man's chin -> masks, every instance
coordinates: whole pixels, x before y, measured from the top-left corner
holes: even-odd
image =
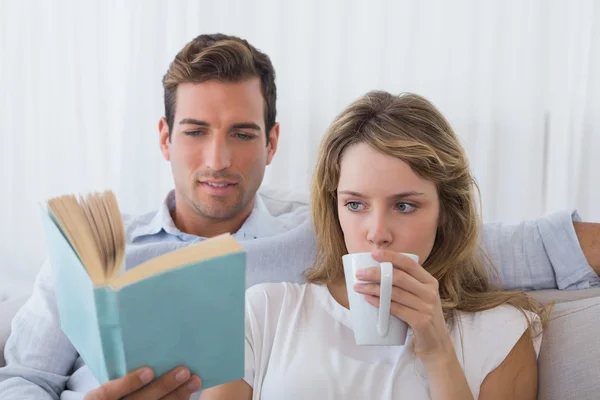
[[[208,204],[205,202],[200,203],[196,203],[196,208],[204,217],[216,220],[225,220],[233,218],[241,212],[240,208],[238,204],[224,204],[220,202],[219,204]]]
[[[196,209],[199,213],[207,218],[218,220],[225,220],[234,218],[244,210],[245,206],[244,200],[240,193],[234,193],[224,196],[219,196],[200,190],[195,193],[193,201]]]

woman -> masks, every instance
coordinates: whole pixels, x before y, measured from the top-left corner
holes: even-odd
[[[537,359],[546,312],[524,294],[495,291],[490,284],[477,243],[480,225],[475,203],[474,184],[464,151],[447,121],[434,106],[422,97],[410,94],[397,96],[384,92],[371,92],[352,104],[337,117],[323,139],[312,187],[312,212],[317,236],[318,256],[315,265],[308,273],[306,285],[283,283],[257,285],[247,291],[246,338],[246,375],[244,379],[204,391],[201,399],[462,399],[535,399],[537,390]],[[390,261],[394,266],[391,314],[408,323],[410,330],[405,346],[356,346],[350,322],[347,293],[342,264],[343,254],[371,251],[377,261]],[[378,307],[379,284],[374,283],[353,286],[374,306]],[[380,282],[379,269],[375,267],[357,271],[357,278],[364,281]],[[423,262],[420,266],[401,252],[417,254]]]

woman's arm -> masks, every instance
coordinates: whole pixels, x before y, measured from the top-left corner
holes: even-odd
[[[252,387],[242,379],[238,380],[221,385],[215,386],[209,389],[203,390],[200,396],[199,400],[251,400],[253,393]]]
[[[376,261],[388,261],[393,264],[391,313],[407,323],[413,329],[413,350],[424,366],[430,383],[431,399],[436,400],[463,400],[474,399],[462,368],[457,358],[455,349],[443,314],[439,292],[439,282],[419,264],[403,254],[379,249],[371,254]],[[376,267],[357,270],[356,274],[359,279],[378,283],[357,284],[353,287],[358,293],[366,294],[366,300],[375,307],[379,307],[379,299],[381,276],[381,268]]]
[[[457,399],[466,400],[473,399],[473,395],[471,391],[462,368],[453,347],[448,350],[448,356],[444,357],[439,357],[431,361],[425,361],[424,365],[430,385],[430,389],[431,399],[436,400],[452,400]]]
[[[536,356],[529,329],[521,337],[501,364],[485,378],[481,386],[479,399],[484,400],[502,400],[506,399],[515,400],[527,400],[536,399],[538,387],[538,373]]]

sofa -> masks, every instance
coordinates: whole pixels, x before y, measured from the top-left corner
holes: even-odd
[[[555,302],[549,324],[544,332],[539,360],[539,385],[538,400],[600,400],[600,288],[572,291],[551,290],[531,292],[533,296],[544,302]],[[27,293],[20,291],[0,293],[0,366],[4,365],[3,349],[10,330],[10,322],[13,316],[28,297]]]

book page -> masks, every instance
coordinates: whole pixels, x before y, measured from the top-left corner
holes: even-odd
[[[88,194],[85,199],[80,199],[80,202],[84,203],[88,203],[92,212],[93,222],[89,221],[91,226],[95,223],[100,240],[100,244],[99,248],[105,269],[105,275],[108,276],[107,271],[110,267],[110,248],[113,243],[110,237],[110,229],[108,225],[107,217],[104,212],[103,201],[97,194]]]
[[[78,199],[73,195],[65,195],[54,198],[48,201],[48,207],[58,221],[72,246],[78,255],[94,284],[100,285],[105,284],[116,275],[124,259],[125,239],[124,226],[116,198],[110,190],[102,193],[92,193]]]
[[[196,262],[232,253],[245,251],[241,245],[229,234],[222,234],[194,245],[171,252],[150,260],[113,279],[110,283],[115,289],[125,286],[134,282],[142,280],[158,273]]]
[[[117,276],[125,258],[125,243],[126,239],[124,227],[121,216],[116,197],[113,192],[107,192],[104,197],[104,205],[106,213],[109,219],[109,223],[111,230],[111,236],[113,243],[113,251],[111,255],[111,268],[107,272],[107,278],[109,281],[113,279]]]
[[[90,227],[94,238],[95,245],[97,249],[101,249],[102,245],[101,239],[99,235],[99,228],[96,223],[94,219],[92,210],[90,204],[87,202],[81,202],[81,207],[85,214],[86,218],[90,223]],[[102,264],[104,265],[105,261],[101,253],[100,255]]]
[[[48,207],[60,225],[61,229],[65,234],[72,247],[77,254],[91,279],[94,284],[105,284],[105,279],[104,268],[101,254],[97,245],[95,236],[90,225],[83,209],[73,195],[64,195],[48,201]]]

